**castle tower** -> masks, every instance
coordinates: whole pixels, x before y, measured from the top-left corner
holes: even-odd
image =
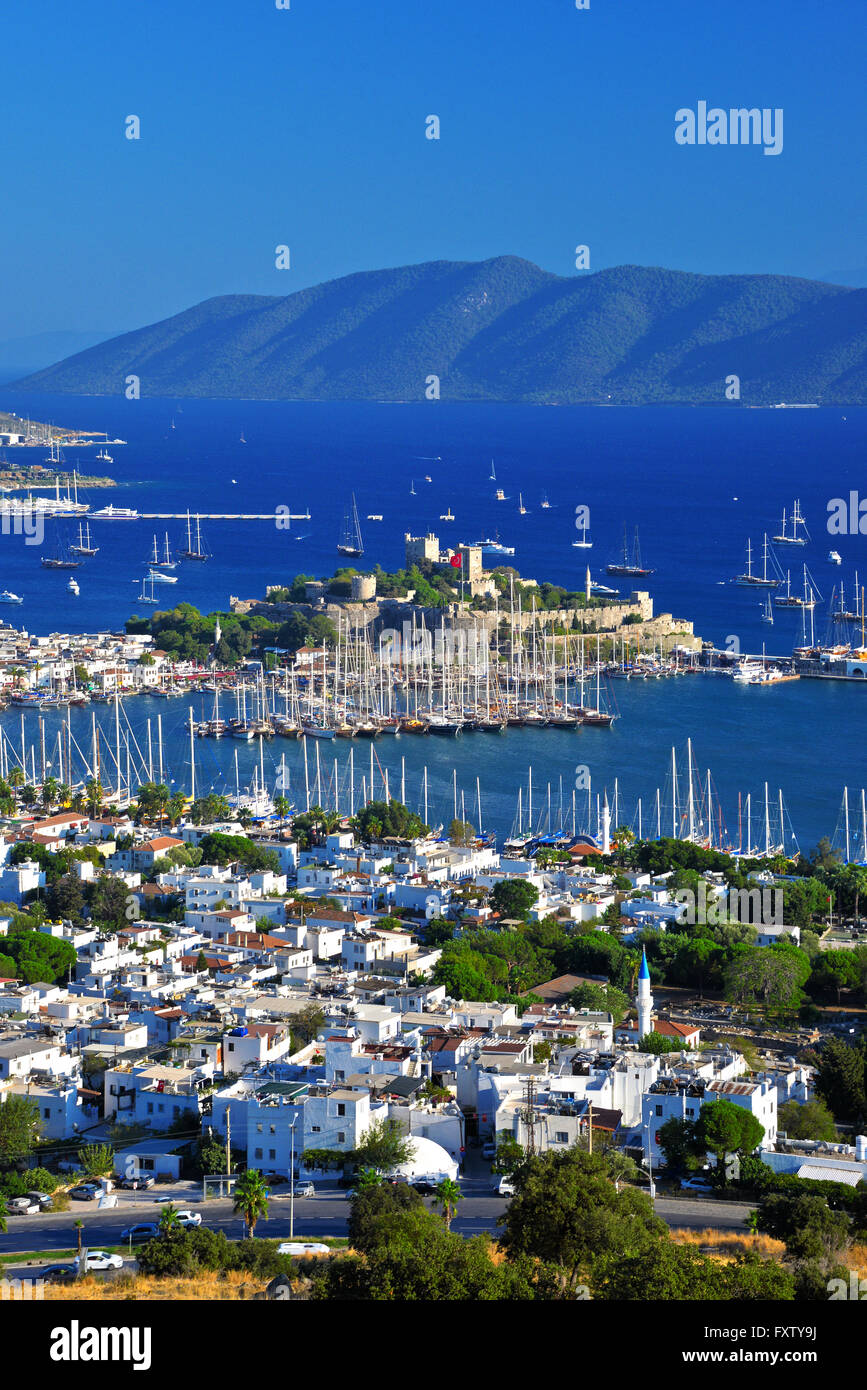
[[[650,975],[644,949],[642,955],[642,960],[638,978],[637,1006],[638,1012],[638,1039],[652,1032],[652,1020],[653,1000],[651,992]]]

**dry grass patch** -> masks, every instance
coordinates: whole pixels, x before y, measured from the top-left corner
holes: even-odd
[[[215,1272],[203,1271],[191,1278],[161,1277],[137,1275],[104,1280],[93,1276],[87,1276],[69,1285],[45,1285],[43,1293],[44,1301],[241,1301],[253,1298],[254,1293],[263,1292],[268,1281],[256,1278],[242,1271]]]
[[[785,1252],[785,1243],[763,1234],[706,1228],[702,1230],[676,1229],[671,1230],[671,1239],[679,1244],[694,1247],[702,1253],[729,1263],[741,1254],[755,1253],[766,1259],[783,1259]]]

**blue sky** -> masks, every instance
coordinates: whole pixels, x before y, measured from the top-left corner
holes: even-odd
[[[48,1],[4,12],[4,79],[0,93],[5,194],[0,239],[4,279],[0,339],[57,330],[123,330],[162,318],[212,295],[235,292],[284,293],[353,271],[433,259],[477,259],[513,252],[563,275],[575,274],[574,246],[589,244],[592,269],[630,262],[709,272],[769,271],[814,277],[864,266],[863,134],[867,112],[863,74],[864,0],[836,0],[832,7],[802,0],[593,0],[584,12],[568,0],[295,0],[285,12],[269,0]],[[674,140],[674,112],[704,99],[712,105],[784,108],[784,150],[775,158],[754,147],[681,147]],[[124,118],[133,113],[143,122],[140,141],[124,139]],[[290,245],[292,269],[274,269],[274,247]],[[441,140],[424,139],[427,115],[441,117]]]

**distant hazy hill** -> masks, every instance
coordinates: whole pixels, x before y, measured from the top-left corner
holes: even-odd
[[[0,341],[0,373],[5,377],[20,376],[23,371],[33,372],[74,353],[79,353],[93,345],[114,335],[107,331],[76,332],[72,331],[55,331]]]
[[[443,399],[549,402],[722,402],[726,376],[738,375],[744,404],[823,400],[853,403],[867,401],[867,291],[774,275],[709,276],[628,265],[565,279],[513,256],[478,263],[437,262],[352,275],[283,297],[228,296],[211,299],[167,320],[104,342],[26,378],[18,385],[47,392],[119,394],[129,373],[140,377],[142,395],[290,399],[423,400],[427,376],[438,375]]]

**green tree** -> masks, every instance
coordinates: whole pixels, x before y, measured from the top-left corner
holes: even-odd
[[[255,1236],[255,1228],[259,1218],[268,1219],[268,1196],[269,1190],[263,1179],[260,1171],[255,1169],[247,1169],[236,1182],[233,1193],[233,1203],[235,1212],[243,1215],[245,1225],[251,1237]]]
[[[833,1116],[824,1102],[819,1099],[802,1103],[793,1100],[782,1103],[778,1109],[778,1129],[790,1138],[802,1140],[820,1140],[834,1143],[837,1139],[837,1131]]]
[[[639,1040],[638,1051],[658,1056],[676,1052],[688,1051],[686,1044],[681,1040],[663,1035],[654,1031],[644,1035]]]
[[[673,1117],[660,1126],[659,1137],[659,1144],[665,1156],[666,1166],[672,1173],[677,1175],[696,1170],[700,1165],[700,1159],[707,1152],[698,1136],[696,1123],[690,1120]]]
[[[716,1158],[718,1170],[725,1176],[725,1156],[729,1153],[751,1153],[758,1147],[765,1133],[764,1127],[749,1110],[724,1099],[702,1105],[696,1125],[696,1137],[699,1143]]]
[[[413,1152],[413,1146],[409,1137],[405,1135],[399,1123],[393,1119],[385,1119],[380,1121],[373,1121],[363,1136],[352,1156],[360,1166],[368,1166],[379,1172],[387,1172],[410,1160]]]
[[[179,1209],[174,1205],[170,1203],[162,1207],[159,1219],[159,1228],[161,1235],[170,1236],[181,1233],[183,1229],[180,1224]]]
[[[826,1263],[835,1261],[848,1245],[850,1236],[850,1221],[846,1213],[832,1210],[822,1196],[811,1194],[786,1195],[782,1194],[770,1194],[761,1200],[756,1224],[759,1231],[785,1242],[788,1258],[798,1261],[815,1260]]]
[[[529,1158],[518,1176],[516,1192],[499,1224],[504,1228],[499,1242],[510,1258],[523,1254],[563,1268],[568,1288],[573,1291],[579,1283],[595,1286],[621,1259],[645,1254],[668,1233],[663,1222],[655,1216],[650,1200],[631,1186],[618,1190],[609,1178],[604,1157],[574,1149]]]
[[[115,1152],[110,1144],[92,1144],[83,1146],[78,1149],[78,1160],[86,1175],[93,1178],[109,1175],[113,1172]]]
[[[24,1096],[9,1092],[4,1104],[0,1104],[0,1170],[7,1169],[20,1160],[28,1157],[32,1152],[40,1136],[41,1124],[38,1107],[35,1102]]]
[[[496,883],[489,896],[489,903],[492,909],[498,913],[501,919],[525,918],[530,909],[536,902],[539,896],[538,889],[523,879],[507,879]]]
[[[867,1117],[867,1092],[865,1088],[865,1060],[867,1053],[863,1041],[853,1047],[839,1039],[830,1039],[821,1047],[816,1064],[816,1093],[828,1106],[837,1122],[859,1124]]]

